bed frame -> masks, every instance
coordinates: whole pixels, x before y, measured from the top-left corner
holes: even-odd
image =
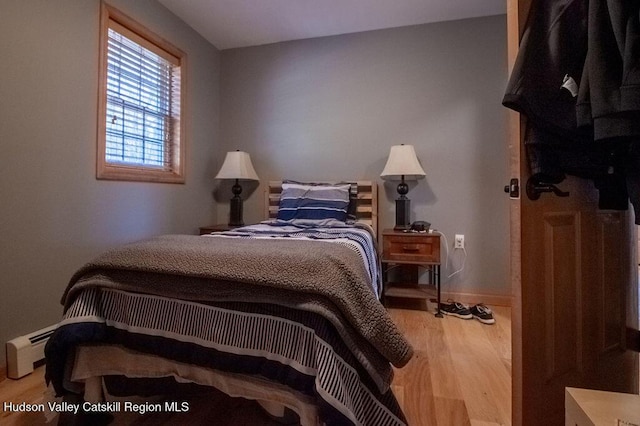
[[[351,193],[356,195],[357,200],[356,221],[364,223],[372,227],[377,237],[378,227],[377,183],[372,181],[343,181],[339,182],[326,182],[331,184],[338,183],[351,183]],[[278,211],[279,201],[282,188],[282,181],[269,181],[267,190],[265,192],[265,217],[268,219],[275,219]]]
[[[195,383],[212,386],[226,394],[255,400],[274,417],[286,418],[291,410],[298,412],[301,424],[316,425],[320,417],[319,410],[322,404],[317,404],[313,398],[301,394],[297,391],[282,386],[276,381],[272,382],[265,379],[256,379],[248,374],[232,373],[163,358],[161,354],[138,352],[108,343],[95,342],[78,348],[72,347],[68,350],[76,350],[76,362],[73,372],[75,381],[84,382],[84,392],[82,398],[86,401],[98,403],[104,400],[103,376],[117,375],[122,374],[140,378],[157,376],[162,377],[176,376]],[[377,186],[375,182],[367,181],[351,182],[351,196],[357,199],[356,220],[370,226],[377,232]],[[362,368],[367,371],[371,370],[375,373],[359,387],[370,393],[368,389],[380,391],[376,386],[388,384],[392,372],[389,365],[382,358],[382,354],[371,356],[358,352],[367,361]],[[382,395],[373,395],[369,398],[365,398],[368,407],[374,407],[374,411],[367,410],[368,415],[376,415],[379,411],[383,417],[387,417],[388,410],[398,410],[397,416],[402,414],[392,393],[389,397]],[[266,217],[274,218],[278,210],[279,198],[282,191],[282,182],[271,181],[266,191]],[[305,303],[312,307],[316,305],[313,298],[308,300],[304,298]],[[78,305],[82,310],[93,307],[88,303]],[[402,357],[411,357],[411,348],[407,346],[407,352]],[[72,401],[76,396],[70,393],[64,397]],[[381,316],[377,315],[382,324],[387,322]],[[391,349],[391,344],[389,348],[394,357],[398,356]],[[242,316],[248,316],[247,312],[243,312]],[[387,336],[394,333],[382,333]],[[354,366],[358,362],[354,357]],[[397,344],[404,344],[399,339]],[[60,350],[53,353],[61,354]],[[57,361],[62,366],[63,361]],[[339,299],[346,300],[347,296]],[[382,307],[380,313],[385,312]]]

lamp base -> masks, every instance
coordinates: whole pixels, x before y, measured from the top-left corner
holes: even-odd
[[[404,196],[400,198],[396,199],[396,220],[394,230],[399,231],[410,230],[410,200]]]
[[[244,226],[243,217],[243,200],[237,195],[230,199],[230,213],[228,226],[237,227]]]

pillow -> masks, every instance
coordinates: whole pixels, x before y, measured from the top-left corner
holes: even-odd
[[[282,185],[282,191],[280,197],[279,207],[276,219],[279,221],[284,221],[288,222],[301,219],[322,221],[331,220],[337,220],[345,223],[347,219],[347,214],[350,198],[350,184],[313,184],[285,181]]]

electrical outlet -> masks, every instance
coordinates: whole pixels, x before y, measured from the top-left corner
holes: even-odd
[[[464,249],[464,235],[462,234],[457,234],[455,235],[454,244],[454,249]]]

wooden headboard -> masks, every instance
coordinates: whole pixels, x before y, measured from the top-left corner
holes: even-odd
[[[372,181],[348,181],[352,186],[352,190],[357,189],[357,202],[356,221],[370,225],[373,229],[377,236],[378,221],[377,196],[377,183]],[[280,194],[282,190],[282,181],[269,181],[268,187],[265,193],[265,217],[268,219],[275,219],[278,211]],[[337,182],[326,182],[329,183],[339,183]]]

